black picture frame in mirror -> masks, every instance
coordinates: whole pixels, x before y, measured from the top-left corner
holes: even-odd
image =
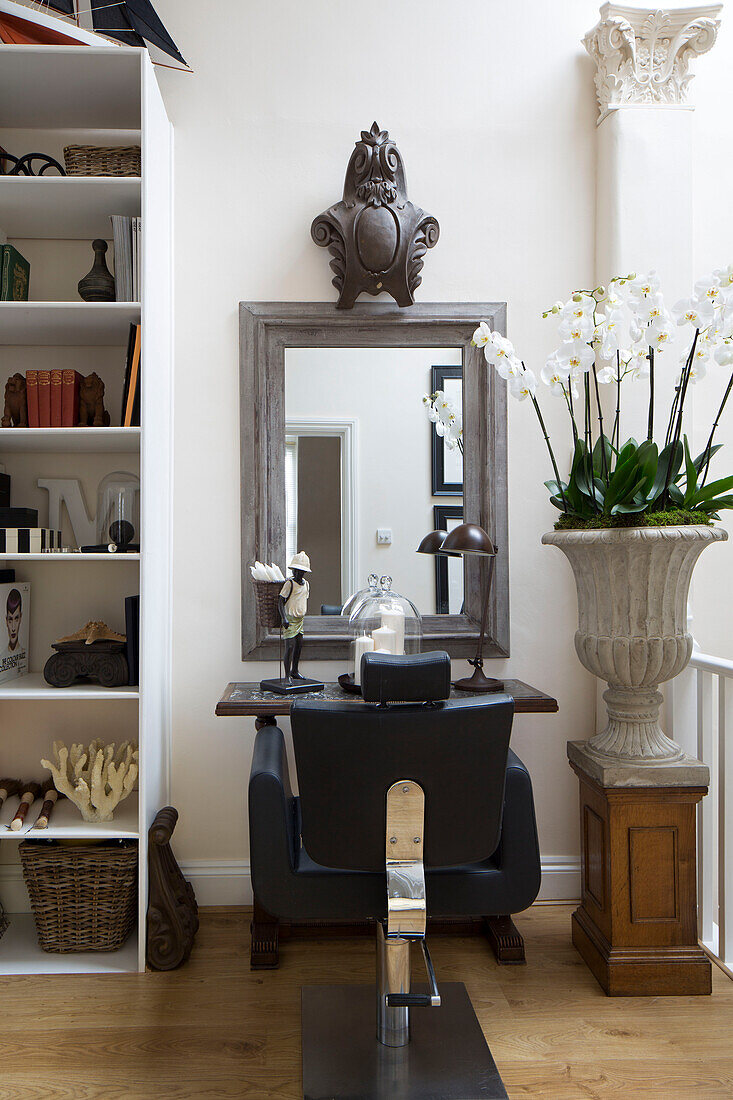
[[[435,424],[431,423],[430,427],[431,437],[431,457],[432,491],[433,496],[463,496],[463,480],[447,480],[447,446],[444,438],[438,434]],[[461,366],[434,365],[431,369],[431,394],[444,390],[447,382],[462,380],[463,372]],[[461,406],[462,404],[462,385],[461,388]]]

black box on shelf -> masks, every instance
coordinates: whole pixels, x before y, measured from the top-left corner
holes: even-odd
[[[0,569],[0,584],[14,583],[16,578],[16,572],[14,568],[6,568],[4,569]]]
[[[10,476],[6,473],[0,472],[0,508],[10,507]]]
[[[0,505],[0,528],[6,528],[10,527],[15,528],[38,528],[38,510],[34,509],[4,507]]]

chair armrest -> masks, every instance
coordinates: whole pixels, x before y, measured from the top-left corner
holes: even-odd
[[[261,728],[256,735],[249,784],[249,809],[251,872],[254,893],[263,906],[268,910],[268,897],[277,894],[283,883],[294,871],[296,846],[299,842],[295,819],[296,801],[292,794],[283,732],[276,726],[268,725]]]
[[[524,763],[510,750],[508,754],[505,787],[505,796],[500,844],[493,858],[500,869],[511,869],[511,881],[518,883],[517,895],[509,912],[519,912],[528,907],[535,899],[539,891],[541,880],[540,856],[531,779]]]

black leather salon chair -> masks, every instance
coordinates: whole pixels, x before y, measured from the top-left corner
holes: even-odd
[[[534,902],[540,887],[540,862],[530,776],[509,747],[514,701],[507,695],[470,696],[450,701],[450,660],[440,652],[404,657],[366,653],[362,660],[362,702],[295,700],[290,713],[300,796],[292,795],[282,731],[270,724],[257,733],[249,789],[251,868],[256,903],[274,917],[285,920],[374,921],[377,935],[376,1043],[374,1039],[374,987],[333,986],[303,989],[304,1096],[472,1097],[506,1096],[463,986],[453,983],[438,989],[425,939],[426,918],[518,913]],[[427,990],[411,987],[410,943],[421,946],[427,974]],[[401,1062],[395,1047],[411,1051]]]

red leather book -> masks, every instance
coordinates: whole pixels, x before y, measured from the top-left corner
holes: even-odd
[[[46,428],[51,426],[51,394],[50,377],[51,371],[38,371],[38,379],[39,427]]]
[[[57,369],[50,371],[50,427],[62,427],[62,379],[63,371]]]
[[[36,428],[40,426],[39,411],[38,370],[28,370],[26,373],[26,384],[28,419],[28,423],[29,427]]]
[[[62,378],[62,402],[61,427],[73,427],[77,425],[79,413],[79,401],[81,377],[80,372],[73,370],[64,370]]]

